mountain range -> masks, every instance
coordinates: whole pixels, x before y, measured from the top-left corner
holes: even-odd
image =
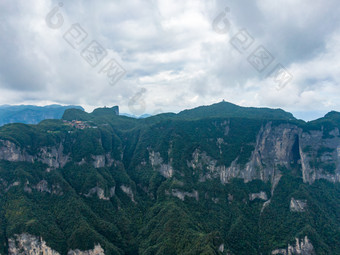
[[[61,119],[65,110],[67,109],[74,108],[84,110],[82,107],[73,105],[67,106],[55,105],[51,105],[40,107],[42,106],[26,105],[19,105],[15,106],[11,105],[0,105],[0,126],[10,123],[38,124],[40,122],[45,119]]]
[[[340,254],[340,113],[332,111],[322,118],[309,122],[298,120],[291,114],[280,109],[242,107],[226,102],[183,111],[177,114],[165,113],[141,119],[118,115],[118,107],[96,109],[91,114],[79,109],[67,109],[60,120],[43,120],[38,125],[10,124],[0,127],[0,254],[138,254],[145,255],[200,254],[257,255],[278,254],[291,255],[295,254],[312,255]]]

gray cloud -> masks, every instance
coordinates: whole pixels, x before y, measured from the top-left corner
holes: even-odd
[[[161,111],[177,111],[187,108],[216,102],[223,99],[243,105],[277,107],[303,114],[308,118],[314,114],[310,112],[325,112],[331,110],[340,110],[339,91],[339,52],[340,33],[338,29],[340,21],[339,15],[340,7],[335,0],[320,1],[264,0],[253,1],[191,0],[186,1],[168,0],[139,1],[135,0],[99,1],[86,1],[78,0],[67,2],[59,9],[65,21],[60,29],[50,29],[45,22],[45,17],[59,2],[48,0],[21,0],[13,1],[5,0],[0,2],[0,32],[1,36],[0,59],[0,104],[34,103],[39,104],[57,103],[68,104],[81,104],[88,110],[103,105],[120,105],[122,111],[129,112],[129,100],[144,87],[146,91],[143,95],[147,112]],[[81,50],[92,40],[96,40],[128,71],[123,79],[113,86],[109,85],[106,77],[99,73],[101,65],[93,69],[81,56]],[[260,74],[247,62],[247,57],[258,45],[263,45],[275,58],[273,64]],[[228,42],[241,28],[245,28],[255,39],[254,45],[243,54],[238,53]],[[267,77],[269,72],[278,63],[282,63],[295,78],[281,90],[276,89],[272,79]],[[88,37],[77,51],[62,39],[66,31],[76,22],[88,33]],[[227,34],[217,34],[212,27],[212,21],[227,7],[231,9],[226,15],[232,26]]]

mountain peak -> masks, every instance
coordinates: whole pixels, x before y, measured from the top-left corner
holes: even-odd
[[[243,118],[272,119],[295,120],[295,118],[292,114],[285,111],[281,109],[261,108],[251,107],[245,107],[239,106],[229,102],[223,101],[218,103],[207,106],[201,106],[193,109],[181,111],[178,116],[185,118],[195,119],[205,117],[238,117]]]
[[[82,111],[78,109],[70,109],[66,110],[62,118],[64,120],[69,120],[67,121],[75,120],[84,121],[89,120],[93,117],[110,116],[120,115],[119,114],[119,107],[117,106],[112,106],[114,107],[109,107],[97,108],[91,113],[89,113]]]
[[[326,118],[330,118],[335,119],[333,118],[340,119],[340,112],[335,111],[331,111],[327,113],[324,117]]]
[[[91,113],[96,116],[109,115],[119,115],[119,108],[118,106],[114,106],[110,108],[109,107],[97,108]]]

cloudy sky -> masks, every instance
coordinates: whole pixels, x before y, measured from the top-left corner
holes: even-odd
[[[212,0],[105,0],[95,1],[75,0],[66,2],[46,0],[0,0],[0,104],[31,104],[44,105],[53,103],[82,105],[88,112],[99,106],[119,105],[122,112],[136,114],[166,112],[176,112],[188,108],[215,103],[224,100],[244,106],[263,106],[283,109],[293,112],[298,118],[311,119],[318,117],[331,110],[340,110],[340,6],[337,0],[256,0],[232,0],[228,1]]]

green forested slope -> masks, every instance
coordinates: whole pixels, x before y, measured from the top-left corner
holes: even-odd
[[[37,125],[6,125],[0,129],[0,140],[9,140],[32,155],[39,153],[39,148],[63,145],[63,153],[72,159],[63,167],[52,169],[40,162],[18,162],[0,161],[0,191],[1,215],[0,252],[6,254],[8,248],[7,239],[15,234],[26,233],[42,237],[51,248],[63,254],[72,249],[89,250],[99,242],[107,254],[271,254],[271,250],[287,247],[287,243],[294,244],[296,238],[307,236],[313,244],[316,254],[340,254],[340,184],[317,179],[313,184],[303,183],[301,176],[301,165],[295,165],[290,169],[282,168],[282,178],[271,196],[272,183],[256,180],[246,183],[241,179],[235,178],[223,185],[218,178],[200,180],[200,171],[208,171],[208,165],[203,165],[202,170],[189,167],[195,150],[207,152],[209,158],[216,160],[216,165],[230,166],[234,160],[245,167],[254,149],[259,130],[270,121],[276,125],[291,122],[306,130],[321,129],[320,121],[310,124],[297,121],[282,111],[254,110],[241,109],[236,117],[229,114],[223,104],[217,107],[198,109],[175,115],[166,114],[138,120],[99,111],[89,114],[75,110],[67,110],[63,119],[89,121],[94,128],[78,129],[65,124],[62,120],[44,121]],[[171,178],[166,178],[154,168],[149,158],[152,151],[158,152],[164,164],[170,163],[175,171]],[[291,197],[308,201],[308,209],[304,213],[292,212],[289,207]],[[97,168],[93,164],[93,155],[105,155],[112,159],[111,163]],[[272,202],[262,210],[264,201],[260,199],[249,200],[249,194],[264,192]],[[338,125],[331,115],[321,121],[334,127]],[[95,187],[103,190],[104,199],[99,199],[97,191],[90,192]],[[183,200],[176,196],[178,190],[186,193]],[[223,143],[217,144],[215,139],[223,137]],[[129,187],[132,193],[125,192],[123,187]],[[215,114],[202,117],[211,112]]]

